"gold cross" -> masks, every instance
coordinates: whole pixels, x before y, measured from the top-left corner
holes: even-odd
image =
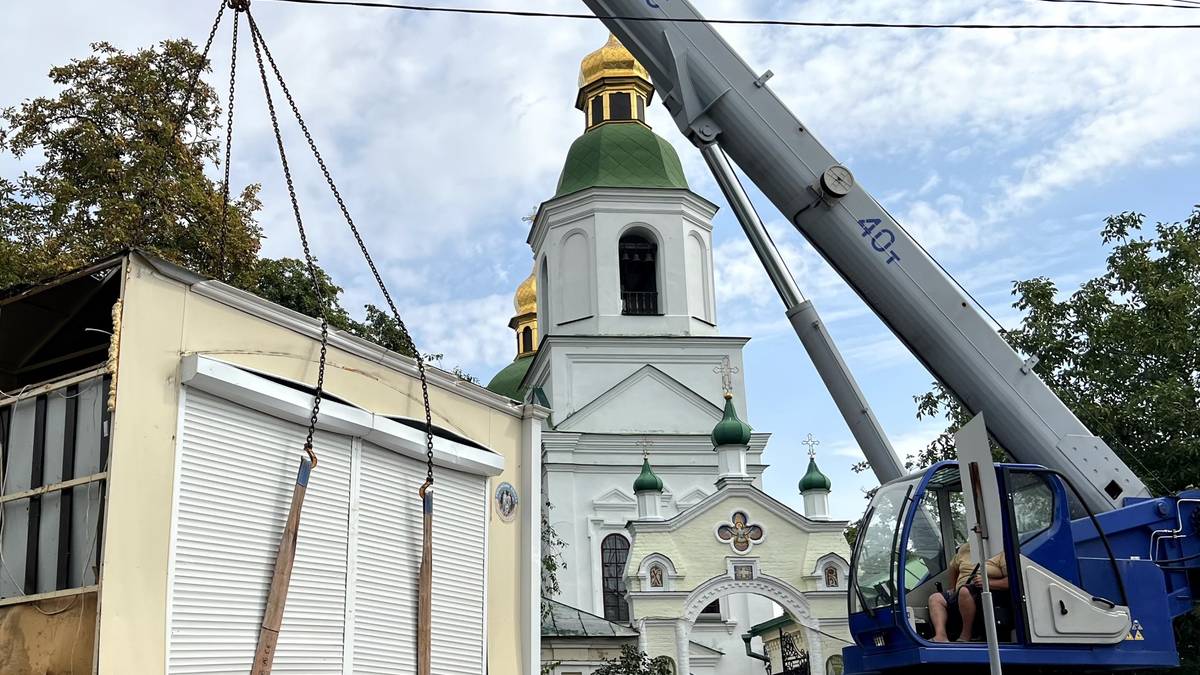
[[[654,442],[644,437],[634,444],[642,449],[644,458],[648,458],[651,449],[654,445]]]

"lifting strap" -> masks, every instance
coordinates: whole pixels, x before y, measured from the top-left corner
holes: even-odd
[[[301,459],[290,508],[280,542],[252,668],[251,675],[271,675],[294,563],[301,515],[309,479],[318,462],[313,445],[323,393],[328,344],[328,326],[324,288],[309,245],[271,91],[266,64],[271,71],[292,112],[353,236],[396,322],[405,346],[414,356],[421,386],[425,419],[426,477],[419,491],[423,517],[422,551],[418,583],[417,643],[418,675],[431,675],[434,456],[432,415],[425,361],[409,332],[348,209],[250,10],[250,0],[221,0],[218,12],[184,102],[181,120],[185,119],[202,69],[207,65],[210,48],[227,7],[235,11],[234,19],[226,135],[222,222],[219,257],[221,275],[225,278],[225,253],[236,78],[239,15],[246,14],[260,76],[293,212],[310,279],[321,314],[321,343],[317,380],[304,448],[307,456]]]

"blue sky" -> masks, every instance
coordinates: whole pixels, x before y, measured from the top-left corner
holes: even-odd
[[[1200,173],[1200,45],[1195,31],[908,31],[737,27],[722,30],[755,68],[775,71],[771,86],[877,198],[1008,327],[1019,321],[1008,294],[1013,280],[1049,275],[1067,291],[1104,268],[1098,233],[1104,215],[1135,209],[1154,219],[1179,220],[1199,201]],[[603,26],[593,22],[419,15],[376,10],[285,5],[259,0],[253,10],[420,345],[486,380],[513,358],[508,322],[513,291],[532,266],[523,217],[552,195],[565,153],[584,123],[573,105],[579,61],[607,38]],[[719,319],[724,334],[752,336],[746,355],[751,424],[772,434],[766,490],[799,507],[795,486],[807,462],[801,440],[810,432],[820,439],[820,465],[834,480],[833,514],[857,519],[874,479],[849,472],[860,454],[782,315],[778,301],[726,208],[716,220]],[[52,91],[48,67],[87,53],[87,43],[103,39],[130,50],[167,37],[204,38],[217,2],[130,0],[106,3],[68,0],[7,6],[0,34],[0,106]],[[757,192],[755,197],[805,292],[815,301],[896,447],[910,453],[937,434],[940,424],[916,422],[912,396],[926,390],[932,379]],[[1065,22],[1199,22],[1200,12],[1043,3],[1035,0],[891,1],[695,0],[708,16],[896,21]],[[297,255],[299,251],[248,47],[242,56],[233,181],[264,183],[265,255]],[[317,255],[346,291],[343,304],[355,308],[378,299],[317,172],[302,154],[302,138],[288,131],[301,197]],[[702,162],[657,105],[650,123],[679,149],[695,192],[724,205]],[[575,0],[430,0],[432,4],[581,11]],[[228,24],[216,40],[214,84],[228,76]],[[0,173],[10,176],[31,163],[0,156]]]

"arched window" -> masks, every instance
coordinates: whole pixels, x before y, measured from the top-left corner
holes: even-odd
[[[532,327],[527,326],[523,329],[521,337],[522,341],[521,348],[521,352],[526,354],[532,352],[534,349],[534,340]]]
[[[625,92],[617,92],[609,95],[609,106],[610,114],[609,119],[613,121],[627,121],[633,119],[633,113],[632,94]]]
[[[826,667],[826,675],[843,675],[844,667],[843,657],[840,655],[834,655],[827,660]]]
[[[645,235],[632,233],[621,238],[619,245],[619,263],[623,314],[629,316],[655,316],[660,314],[657,269],[658,247],[656,243]]]
[[[604,618],[615,623],[626,623],[629,619],[629,611],[625,596],[624,572],[630,549],[628,540],[620,534],[611,534],[604,539],[601,546],[602,564],[602,582]]]
[[[539,318],[539,324],[542,328],[543,332],[549,332],[549,326],[553,326],[551,314],[551,293],[548,266],[548,257],[543,257],[537,287],[538,300],[537,301],[537,306]]]

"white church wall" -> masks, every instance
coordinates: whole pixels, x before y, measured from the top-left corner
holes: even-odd
[[[553,506],[551,517],[556,531],[566,544],[562,552],[568,571],[559,577],[563,593],[557,600],[603,617],[600,546],[606,535],[626,531],[627,522],[637,518],[637,505],[631,488],[642,461],[641,449],[635,445],[641,436],[577,434],[548,431],[543,436],[546,497]],[[661,477],[671,495],[686,498],[688,506],[715,492],[716,455],[707,436],[646,436],[653,446],[655,472]],[[760,478],[764,469],[761,459],[769,434],[754,434],[749,455],[751,475]],[[669,520],[684,509],[675,498],[664,496],[661,515]],[[630,557],[635,569],[639,561]]]
[[[711,221],[717,207],[686,190],[661,190],[594,188],[548,202],[539,213],[529,239],[537,260],[549,259],[550,308],[539,302],[540,320],[545,335],[715,335],[715,302],[711,277]],[[621,237],[634,230],[656,241],[660,316],[622,316],[619,245]],[[696,237],[700,257],[707,261],[709,272],[699,272],[699,297],[688,297],[695,292],[687,273],[687,237]],[[585,255],[577,234],[584,235],[589,246]]]
[[[705,233],[692,229],[686,239],[686,259],[688,310],[691,317],[710,325],[715,325],[715,313],[712,301],[713,297],[713,285],[709,250],[711,243],[711,237],[705,237]]]
[[[562,290],[558,295],[559,303],[556,314],[559,327],[577,321],[593,317],[596,313],[594,308],[595,300],[592,271],[593,255],[589,233],[583,229],[577,228],[572,230],[564,237],[558,262],[557,286]]]
[[[736,371],[732,377],[735,404],[741,417],[747,418],[742,350],[749,339],[717,336],[687,338],[686,342],[670,337],[575,336],[571,337],[550,337],[543,342],[537,362],[529,377],[529,382],[546,390],[553,411],[552,424],[557,426],[649,365],[678,383],[678,398],[708,401],[717,416],[709,422],[693,416],[690,427],[677,429],[681,433],[708,434],[719,417],[724,395],[720,376],[715,372],[727,357]],[[644,429],[623,429],[621,416],[606,413],[595,419],[598,426],[589,428],[604,433],[644,433]]]

